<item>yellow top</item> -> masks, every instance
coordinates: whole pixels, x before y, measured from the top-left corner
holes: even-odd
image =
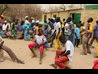
[[[76,29],[76,24],[74,24],[74,29]]]
[[[64,28],[64,21],[62,24],[62,28]]]
[[[39,28],[37,25],[35,28],[36,32],[37,35],[38,33],[38,29],[41,29],[43,30],[43,27],[41,27]]]
[[[92,33],[93,30],[93,26],[94,27],[92,23],[88,23],[91,24],[89,27],[88,33]]]

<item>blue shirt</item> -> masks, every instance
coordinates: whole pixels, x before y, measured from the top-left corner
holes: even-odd
[[[95,25],[94,28],[96,37],[98,37],[98,25]]]
[[[33,31],[35,29],[33,27],[29,27],[31,28],[29,29]]]
[[[18,25],[19,29],[19,31],[23,31],[23,29],[21,25]]]
[[[70,35],[72,31],[74,28],[74,24],[69,24],[68,36],[69,35]],[[74,33],[73,32],[73,34],[74,34]]]
[[[80,28],[76,27],[75,31],[76,35],[78,38],[79,40],[80,38]]]
[[[52,22],[51,23],[52,28],[54,26]]]

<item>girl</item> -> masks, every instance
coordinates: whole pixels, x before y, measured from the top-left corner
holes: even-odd
[[[39,29],[38,32],[39,32],[36,36],[35,34],[34,42],[36,43],[30,44],[28,46],[29,48],[34,55],[33,56],[33,57],[37,57],[37,56],[33,49],[34,47],[38,47],[40,51],[40,60],[39,64],[42,64],[43,51],[44,48],[46,43],[47,43],[47,41],[44,35],[43,36],[43,32],[42,29]]]
[[[11,36],[14,40],[15,38],[15,37],[17,29],[15,28],[15,24],[13,24],[11,29],[10,38]]]

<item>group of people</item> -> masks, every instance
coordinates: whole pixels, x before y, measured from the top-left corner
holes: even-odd
[[[33,18],[30,22],[28,16],[25,16],[26,21],[21,21],[20,25],[18,22],[12,23],[12,21],[10,18],[8,24],[7,21],[4,20],[4,16],[2,15],[1,14],[0,25],[0,36],[3,37],[7,37],[15,39],[17,38],[19,39],[23,39],[27,41],[32,39],[33,43],[28,45],[28,46],[32,53],[33,53],[33,57],[37,57],[37,56],[34,50],[35,48],[39,48],[40,55],[40,59],[39,63],[42,64],[43,53],[43,49],[45,48],[49,48],[53,47],[53,42],[54,44],[54,50],[56,53],[55,60],[55,64],[49,64],[52,66],[56,68],[57,68],[57,66],[61,69],[70,69],[69,67],[64,64],[64,62],[68,61],[72,62],[74,54],[75,47],[79,48],[79,45],[82,44],[83,48],[83,53],[82,51],[81,55],[87,55],[87,53],[91,54],[91,52],[90,47],[95,39],[97,40],[97,44],[98,42],[98,21],[96,21],[96,25],[95,26],[92,24],[93,20],[93,18],[89,18],[87,21],[88,25],[87,23],[86,28],[84,25],[84,21],[82,24],[81,20],[77,25],[71,18],[72,17],[68,17],[66,21],[64,18],[62,22],[60,19],[60,17],[48,19],[48,21],[44,21],[44,24],[43,22],[39,22],[39,20],[35,21]],[[3,48],[5,51],[5,46],[2,47],[2,46],[3,42],[0,47],[1,48]],[[65,47],[64,51],[62,51],[62,46]],[[98,54],[97,52],[95,57],[98,58]],[[92,38],[92,39],[90,43],[89,43],[91,36]],[[96,48],[96,52],[98,51]],[[49,44],[50,41],[50,46]],[[93,38],[92,36],[93,34]]]

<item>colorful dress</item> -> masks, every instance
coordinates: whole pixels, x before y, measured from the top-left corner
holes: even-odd
[[[29,24],[27,24],[23,25],[24,34],[24,38],[25,40],[29,40],[30,38],[30,34],[29,30],[31,25],[29,21]],[[27,20],[26,19],[26,21],[27,21]]]
[[[13,37],[15,36],[17,28],[16,30],[16,28],[12,29],[11,27],[11,31],[10,36]]]

